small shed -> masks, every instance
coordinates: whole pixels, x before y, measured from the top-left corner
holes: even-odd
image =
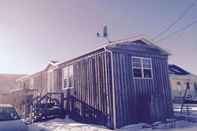
[[[113,129],[121,127],[129,124],[142,122],[146,122],[150,123],[154,121],[163,120],[173,116],[173,112],[171,98],[170,83],[168,73],[168,53],[148,40],[143,38],[137,38],[137,39],[118,41],[107,44],[104,46],[93,51],[76,58],[60,63],[56,69],[59,74],[58,78],[59,84],[54,90],[64,92],[66,96],[70,96],[74,99],[66,106],[70,108],[70,117],[82,121],[92,123],[98,123]]]

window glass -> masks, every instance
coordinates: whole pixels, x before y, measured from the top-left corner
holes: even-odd
[[[73,87],[73,77],[71,76],[69,76],[68,83],[68,87]]]
[[[133,67],[141,68],[141,60],[138,58],[134,58],[133,57],[132,62]]]
[[[134,62],[133,65],[133,67],[140,68],[141,68],[141,63],[139,62],[140,63]]]
[[[152,76],[151,69],[144,69],[144,78],[151,78]]]
[[[141,78],[142,77],[142,73],[141,69],[133,69],[134,77]]]
[[[179,81],[178,80],[177,85],[181,85],[181,82]]]
[[[69,88],[74,86],[73,77],[73,66],[71,65],[66,67],[63,69],[63,73],[64,83],[63,81],[64,85],[64,88]]]
[[[68,81],[65,77],[64,82],[64,88],[66,88],[68,84]]]
[[[149,59],[143,59],[143,68],[151,68],[151,60]]]
[[[69,74],[68,71],[68,67],[66,67],[65,66],[63,75],[64,81],[64,88],[68,87],[68,78]]]
[[[141,58],[133,57],[132,60],[133,63],[140,63],[141,60],[139,59]]]
[[[71,65],[69,69],[69,87],[74,87],[73,73],[73,66]]]
[[[72,76],[73,76],[73,66],[71,66],[73,65],[69,66],[69,75]]]

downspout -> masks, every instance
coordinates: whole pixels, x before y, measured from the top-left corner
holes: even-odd
[[[111,69],[112,83],[112,96],[113,110],[113,129],[116,129],[116,110],[115,95],[115,87],[114,78],[114,74],[113,59],[113,55],[112,51],[108,49],[105,47],[104,46],[105,51],[110,53],[111,61]]]

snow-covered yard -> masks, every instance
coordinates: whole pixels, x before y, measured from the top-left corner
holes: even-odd
[[[45,122],[35,123],[31,125],[30,124],[30,128],[29,131],[109,131],[109,130],[102,126],[86,124],[76,122],[70,119],[55,119]]]
[[[76,122],[67,118],[68,119],[55,119],[45,122],[35,123],[31,125],[29,131],[110,131],[112,130],[105,128],[107,127],[90,124],[85,124]],[[151,126],[144,123],[135,124],[123,127],[124,128],[118,129],[116,130],[119,131],[197,131],[197,122],[191,122],[184,120],[177,120],[177,121],[166,124],[162,123],[158,123],[154,125],[156,126]],[[190,112],[185,112],[185,114],[179,114],[180,105],[176,104],[175,106],[174,104],[175,114],[178,116],[182,116],[186,115],[187,117],[192,118],[196,121],[197,121],[197,105],[189,105],[190,107]]]
[[[56,119],[45,122],[37,123],[31,125],[29,131],[112,131],[102,126],[86,124],[79,123],[68,119],[62,120],[64,119]],[[180,121],[176,121],[173,125],[171,124],[159,124],[159,125],[152,128],[148,125],[143,123],[131,125],[124,127],[120,129],[117,129],[117,131],[165,131],[163,130],[172,131],[197,131],[197,123],[193,123],[181,120]]]

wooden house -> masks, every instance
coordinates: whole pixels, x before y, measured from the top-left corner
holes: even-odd
[[[143,38],[140,39],[119,41],[108,44],[91,52],[74,59],[62,63],[58,65],[58,69],[62,74],[60,78],[62,81],[58,87],[60,91],[67,93],[78,100],[71,104],[71,111],[73,115],[78,115],[82,120],[90,122],[93,121],[97,122],[111,128],[118,128],[128,124],[140,122],[150,122],[164,119],[173,115],[171,99],[170,85],[168,73],[168,53],[151,42]]]
[[[137,38],[137,39],[118,41],[109,43],[102,47],[76,58],[58,64],[54,67],[49,66],[47,70],[47,83],[52,83],[51,86],[47,86],[47,92],[63,92],[66,98],[70,98],[68,103],[64,107],[70,110],[69,116],[74,119],[84,122],[101,124],[113,129],[121,127],[129,124],[141,122],[151,122],[165,119],[173,116],[171,97],[170,84],[168,73],[168,54],[166,51],[155,45],[151,42],[143,38]]]

